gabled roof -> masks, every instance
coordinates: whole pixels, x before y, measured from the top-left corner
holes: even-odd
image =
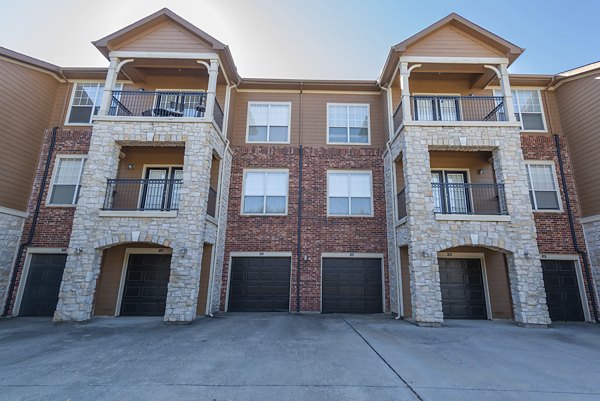
[[[56,65],[31,57],[3,47],[0,47],[0,56],[46,71],[60,76],[62,75],[62,71],[60,67]]]
[[[462,32],[487,46],[488,47],[495,50],[498,54],[506,57],[510,64],[525,50],[455,13],[452,13],[407,39],[391,47],[389,54],[381,74],[380,81],[382,84],[386,84],[398,62],[400,56],[405,53],[408,49],[429,36],[445,27],[452,27]]]
[[[559,77],[574,77],[574,76],[594,71],[600,69],[600,61],[592,63],[559,73],[556,75]]]

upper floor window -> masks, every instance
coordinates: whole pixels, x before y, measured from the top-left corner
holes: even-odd
[[[328,171],[327,176],[328,181],[327,185],[328,191],[328,214],[340,216],[372,216],[372,195],[371,172],[358,172]]]
[[[328,104],[328,135],[327,144],[370,144],[370,138],[369,105],[365,104]]]
[[[558,188],[553,163],[539,163],[529,162],[526,165],[531,203],[534,210],[560,210],[560,205]]]
[[[517,89],[511,91],[512,95],[515,114],[516,119],[520,122],[523,130],[528,131],[546,131],[540,92],[539,90],[531,90]],[[500,91],[495,91],[495,96],[501,96]]]
[[[54,172],[48,199],[48,204],[55,205],[75,205],[78,199],[81,186],[81,178],[86,158],[79,156],[58,156],[56,159]]]
[[[248,107],[248,111],[247,142],[262,143],[290,143],[289,135],[290,129],[291,103],[277,103],[249,102]]]
[[[67,121],[67,124],[76,125],[87,125],[91,124],[92,116],[97,115],[101,104],[104,91],[104,83],[96,82],[79,82],[74,85]],[[122,87],[121,84],[117,84],[114,89],[119,91]]]
[[[283,215],[287,214],[288,181],[288,170],[248,170],[244,172],[242,211],[243,214]]]

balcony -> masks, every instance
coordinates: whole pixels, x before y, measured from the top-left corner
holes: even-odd
[[[506,198],[504,184],[483,184],[461,183],[432,183],[434,203],[434,213],[439,214],[462,215],[507,215]]]
[[[397,194],[396,198],[397,204],[397,220],[401,220],[405,217],[407,216],[406,203],[406,198],[405,189],[403,189]]]
[[[412,121],[443,122],[503,122],[508,121],[505,109],[504,97],[492,96],[410,96],[410,108]],[[397,131],[404,121],[402,101],[395,111],[393,118],[394,124],[394,131]]]
[[[134,91],[112,90],[111,102],[107,113],[109,116],[124,117],[157,117],[180,118],[201,118],[205,117],[207,97],[207,92],[185,92],[163,91]],[[223,122],[223,111],[215,98],[214,119],[221,130]]]
[[[175,211],[179,210],[179,196],[182,183],[182,179],[108,179],[104,202],[102,209],[104,211],[126,211],[130,212],[137,211],[164,212]]]

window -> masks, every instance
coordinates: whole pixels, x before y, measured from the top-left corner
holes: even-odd
[[[461,121],[460,108],[460,100],[458,95],[454,96],[421,95],[423,96],[413,96],[415,113],[414,117],[415,121]]]
[[[81,185],[81,178],[83,169],[85,162],[85,157],[58,156],[56,160],[52,183],[49,196],[49,204],[54,205],[75,205],[78,199]]]
[[[368,216],[372,215],[372,193],[371,176],[370,172],[343,172],[328,172],[328,215],[355,216]]]
[[[468,174],[464,171],[431,171],[431,177],[434,205],[434,213],[463,214],[471,214],[471,203],[469,190],[468,183]]]
[[[540,91],[538,90],[512,90],[513,105],[517,121],[521,122],[522,129],[528,131],[546,131],[541,100]],[[501,96],[500,91],[495,91],[495,96]]]
[[[247,142],[253,142],[262,143],[266,142],[279,143],[289,143],[290,110],[291,108],[291,103],[269,103],[249,102],[248,113]]]
[[[332,144],[367,144],[370,142],[369,123],[369,105],[347,104],[328,104],[328,138],[327,143]]]
[[[529,191],[533,209],[536,210],[560,210],[559,196],[558,194],[556,178],[554,172],[554,165],[547,163],[541,164],[529,163],[526,164],[529,187]]]
[[[92,116],[98,113],[102,99],[104,90],[104,83],[92,82],[80,82],[75,85],[71,101],[71,105],[67,119],[67,123],[72,125],[79,124],[87,125],[91,123]],[[117,84],[114,89],[119,91],[123,85]]]
[[[248,170],[244,174],[242,213],[247,214],[283,215],[287,214],[288,178],[288,171],[268,170]]]

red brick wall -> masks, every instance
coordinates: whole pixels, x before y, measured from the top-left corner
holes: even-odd
[[[334,252],[379,253],[384,254],[384,276],[386,292],[386,310],[389,310],[389,302],[384,184],[382,151],[378,149],[352,148],[305,148],[303,158],[303,185],[301,246],[301,311],[320,311],[321,254]],[[227,234],[222,282],[221,307],[225,307],[230,252],[292,252],[291,311],[296,309],[296,288],[298,205],[298,172],[299,148],[279,147],[236,147],[234,151],[229,202]],[[288,216],[241,216],[243,168],[289,168]],[[327,217],[327,169],[352,169],[373,171],[374,217]]]
[[[45,187],[43,189],[43,196],[35,231],[30,247],[40,247],[57,248],[68,247],[70,238],[75,208],[69,207],[46,206],[46,197],[51,184],[52,176],[57,155],[78,154],[84,155],[88,153],[91,130],[78,131],[58,130]],[[28,203],[28,214],[25,221],[20,243],[25,243],[30,233],[34,211],[36,206],[52,136],[52,131],[48,130],[45,135],[30,197]],[[21,276],[25,255],[25,251],[21,258],[16,274],[16,281],[10,302],[9,314],[12,309]]]
[[[538,246],[541,253],[575,255],[576,253],[570,231],[565,196],[562,185],[560,169],[554,137],[549,135],[522,135],[521,140],[524,160],[538,160],[553,161],[555,165],[555,172],[561,196],[563,212],[533,212],[536,226]],[[575,181],[566,137],[560,136],[561,153],[571,208],[573,214],[578,245],[581,250],[586,250],[582,226],[579,222],[581,213],[575,187]],[[583,268],[583,260],[580,260],[585,284],[586,272]],[[588,291],[588,300],[591,302],[591,297]],[[587,285],[583,285],[587,290]]]

